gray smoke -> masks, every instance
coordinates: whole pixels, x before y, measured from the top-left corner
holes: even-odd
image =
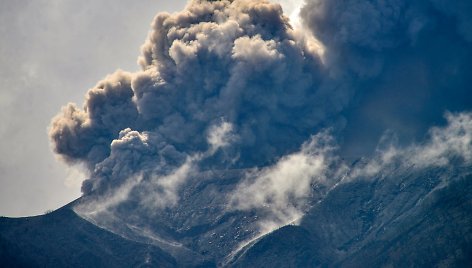
[[[420,141],[431,125],[444,124],[443,115],[445,111],[458,112],[471,109],[472,104],[470,90],[472,76],[470,63],[472,58],[470,41],[472,5],[469,1],[462,0],[453,2],[428,0],[420,1],[389,0],[385,1],[367,0],[356,1],[352,0],[340,1],[309,0],[302,11],[302,18],[306,26],[325,46],[325,65],[335,75],[344,77],[352,90],[356,92],[349,108],[344,111],[347,120],[346,133],[342,136],[345,140],[344,155],[358,157],[373,151],[378,140],[387,129],[397,133],[400,143],[405,144],[415,141]]]
[[[151,33],[142,48],[142,55],[139,60],[143,71],[132,74],[119,71],[103,80],[88,92],[86,101],[82,109],[70,103],[52,123],[50,134],[56,152],[68,162],[83,162],[91,169],[92,177],[84,183],[83,192],[88,193],[119,177],[147,170],[154,171],[156,166],[173,167],[181,165],[188,156],[209,150],[213,145],[208,139],[209,131],[222,120],[232,125],[235,138],[231,140],[231,145],[219,150],[202,162],[204,168],[252,167],[267,164],[288,153],[294,152],[311,135],[327,125],[343,126],[337,115],[347,104],[349,93],[334,86],[324,78],[320,57],[307,47],[306,41],[297,38],[280,6],[266,1],[191,1],[184,12],[173,14],[159,14],[154,20]]]
[[[121,218],[138,225],[149,223],[155,231],[173,229],[184,232],[203,225],[224,228],[213,223],[225,219],[234,224],[234,236],[249,241],[261,233],[291,222],[302,216],[312,203],[323,198],[331,189],[343,182],[376,175],[394,165],[421,168],[460,162],[471,164],[471,114],[464,111],[472,109],[470,86],[472,82],[472,7],[466,0],[450,2],[435,0],[307,0],[301,12],[301,27],[294,28],[280,6],[264,0],[205,1],[194,0],[180,13],[156,15],[139,59],[142,70],[135,73],[117,71],[89,90],[83,108],[71,103],[52,122],[50,136],[55,150],[67,163],[84,163],[90,171],[90,178],[84,182],[82,189],[86,197],[95,196],[94,202],[82,204],[81,212],[89,218],[109,212],[111,220]],[[202,233],[199,248],[225,255],[234,248],[234,244],[211,244],[214,234]],[[370,155],[374,158],[349,169],[351,159]],[[247,219],[251,213],[259,213],[261,219]],[[248,225],[246,233],[240,233],[240,224]],[[262,225],[269,228],[254,230],[249,227]],[[193,211],[199,202],[205,202],[198,211]]]

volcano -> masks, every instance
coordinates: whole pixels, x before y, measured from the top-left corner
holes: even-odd
[[[88,90],[83,107],[71,102],[50,122],[49,135],[54,153],[68,165],[82,165],[86,173],[81,198],[58,210],[43,216],[0,220],[0,261],[8,266],[45,266],[128,267],[132,266],[181,267],[464,267],[472,265],[472,111],[471,95],[472,75],[472,7],[467,0],[452,2],[437,0],[306,0],[297,20],[293,24],[280,5],[266,0],[191,0],[182,12],[157,14],[138,60],[142,69],[133,73],[118,70]]]
[[[258,214],[254,211],[246,213],[225,212],[219,208],[218,193],[224,193],[226,188],[231,187],[239,172],[231,174],[205,174],[207,180],[198,179],[196,184],[185,190],[182,209],[168,212],[153,226],[127,219],[125,209],[120,218],[98,223],[78,215],[82,203],[86,202],[85,196],[62,208],[42,216],[13,219],[0,218],[0,259],[3,267],[71,266],[80,267],[128,267],[132,266],[169,267],[254,267],[319,267],[332,266],[347,267],[370,266],[374,267],[395,266],[409,267],[428,266],[468,267],[472,260],[472,168],[461,166],[453,168],[431,168],[418,172],[413,169],[393,170],[389,173],[360,181],[344,183],[332,189],[321,199],[313,200],[313,204],[302,218],[295,223],[289,224],[257,237],[254,236]]]

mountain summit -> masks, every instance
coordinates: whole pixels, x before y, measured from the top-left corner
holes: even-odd
[[[22,219],[1,219],[0,224],[1,259],[10,266],[58,266],[313,267],[468,266],[472,263],[471,240],[472,97],[470,89],[472,76],[472,5],[466,0],[451,1],[431,0],[306,0],[295,23],[285,14],[281,5],[264,0],[205,1],[191,0],[182,12],[157,14],[138,60],[142,70],[131,73],[119,70],[108,76],[88,91],[83,106],[70,103],[52,120],[49,135],[54,151],[66,164],[84,166],[88,175],[82,186],[83,197],[73,203],[48,215]]]

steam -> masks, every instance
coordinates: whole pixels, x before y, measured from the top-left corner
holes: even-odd
[[[325,185],[330,183],[328,176],[332,167],[333,163],[337,160],[334,155],[335,148],[333,144],[335,140],[326,132],[321,132],[313,137],[302,145],[301,150],[292,154],[285,156],[278,160],[274,165],[258,169],[252,170],[240,184],[232,197],[232,201],[235,208],[243,210],[258,209],[269,211],[270,216],[264,224],[270,223],[281,226],[293,221],[300,217],[307,208],[309,198],[313,198],[313,188],[318,185]]]
[[[233,130],[233,127],[231,123],[225,122],[224,121],[219,125],[217,125],[210,128],[207,139],[210,146],[211,146],[210,151],[210,152],[214,153],[215,152],[219,149],[228,146],[234,141],[236,137],[232,134]]]
[[[447,120],[447,125],[443,127],[434,127],[430,129],[428,138],[423,144],[414,144],[403,148],[395,144],[395,138],[387,134],[381,142],[376,154],[371,160],[364,164],[356,167],[352,172],[351,177],[355,178],[362,177],[371,177],[379,175],[382,172],[391,168],[406,168],[423,169],[431,167],[438,167],[468,165],[472,164],[472,112],[454,114],[448,112],[445,116]]]
[[[192,163],[196,160],[189,157],[183,165],[178,168],[172,173],[166,176],[153,178],[151,181],[150,186],[154,186],[153,188],[153,192],[158,194],[151,194],[143,199],[144,204],[149,204],[151,201],[154,206],[161,208],[169,207],[177,205],[179,199],[178,194],[179,187],[183,185],[194,167]]]

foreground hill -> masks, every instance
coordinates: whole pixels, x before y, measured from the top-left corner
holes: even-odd
[[[99,228],[76,215],[71,208],[71,204],[58,210],[42,216],[13,219],[7,218],[0,218],[0,262],[2,267],[138,267],[145,266],[174,267],[177,263],[175,259],[155,246],[143,244],[131,241]]]

